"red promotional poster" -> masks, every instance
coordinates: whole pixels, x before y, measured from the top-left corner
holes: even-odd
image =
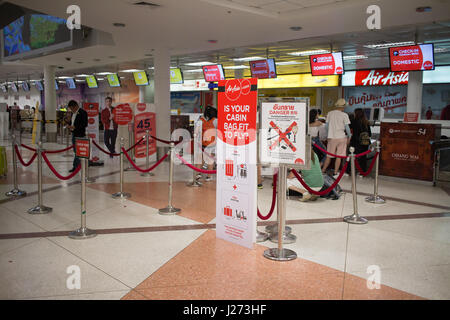
[[[355,76],[355,86],[369,86],[392,85],[408,85],[409,73],[407,72],[393,72],[388,69],[374,69],[372,70],[360,70],[356,71]]]
[[[424,44],[420,45],[397,47],[393,47],[389,48],[389,52],[390,60],[391,71],[415,71],[434,70],[434,49],[433,44]]]
[[[133,117],[133,111],[130,106],[129,104],[121,104],[117,106],[113,109],[113,111],[114,121],[119,125],[125,125],[132,121]]]
[[[256,125],[257,93],[257,78],[249,79],[238,79],[222,81],[219,82],[218,107],[218,137],[227,144],[238,145],[246,145],[256,140]]]
[[[250,61],[250,68],[252,76],[252,77],[260,79],[272,78],[276,78],[275,64],[274,59],[266,59],[262,60]]]
[[[156,115],[152,104],[138,103],[136,106],[136,113],[134,123],[134,133],[136,142],[145,136],[147,130],[149,131],[149,135],[156,136]],[[146,139],[145,139],[135,147],[135,158],[146,158]],[[149,143],[149,155],[156,154],[156,140],[150,138]]]
[[[88,137],[96,141],[98,141],[99,135],[99,103],[93,103],[87,102],[83,104],[83,109],[87,112],[88,116],[88,122],[87,133]],[[97,150],[96,148],[92,150],[91,159],[93,161],[98,161],[99,159],[99,155],[98,148]]]
[[[222,65],[207,65],[209,66],[204,66],[202,67],[204,75],[205,81],[208,82],[215,82],[226,79],[225,78],[224,73]]]
[[[344,71],[343,66],[343,61],[342,52],[336,52],[334,53],[315,55],[310,56],[311,72],[313,76],[336,75],[342,75]]]
[[[81,138],[76,138],[75,142],[75,146],[76,156],[80,158],[84,158],[89,159],[90,157],[90,141],[89,139]]]
[[[404,122],[418,122],[419,114],[418,112],[405,112],[404,115]]]
[[[99,115],[99,104],[97,103],[89,103],[89,102],[83,104],[83,108],[87,113],[89,118],[91,118],[95,117]]]

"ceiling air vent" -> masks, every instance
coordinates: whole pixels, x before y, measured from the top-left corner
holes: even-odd
[[[135,2],[134,5],[139,6],[145,6],[153,8],[160,7],[160,5],[158,4],[148,2],[144,1],[138,1],[140,2]]]

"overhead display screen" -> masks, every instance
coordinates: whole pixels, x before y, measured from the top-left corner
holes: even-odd
[[[433,44],[423,44],[421,45],[407,46],[397,47],[393,47],[389,48],[390,66],[391,71],[422,71],[433,70],[435,69],[434,54],[434,48]]]
[[[258,60],[249,62],[252,78],[264,79],[271,78],[277,78],[275,63],[274,59],[265,59],[263,60]]]
[[[3,28],[3,37],[4,41],[3,50],[4,60],[13,60],[39,53],[72,45],[72,38],[71,31],[67,28],[65,19],[42,14],[26,14]]]
[[[24,81],[23,83],[22,81],[22,89],[25,91],[29,91],[30,89],[28,82]]]
[[[204,77],[206,82],[216,82],[221,80],[225,80],[223,66],[220,64],[217,65],[212,65],[204,66],[202,67],[204,75]]]
[[[149,84],[148,78],[146,72],[144,71],[140,71],[138,72],[133,72],[134,79],[137,86],[145,86]]]
[[[37,90],[42,91],[44,90],[43,85],[41,81],[35,81],[34,84]]]
[[[117,74],[115,73],[113,74],[109,74],[106,76],[110,87],[119,87],[121,86],[119,78]]]
[[[7,85],[3,85],[2,84],[1,89],[3,93],[7,93],[8,92]]]
[[[55,79],[55,90],[59,90],[59,86],[57,81]]]
[[[11,83],[11,88],[13,92],[18,92],[18,88],[16,84],[15,83]]]
[[[183,84],[183,76],[180,68],[172,68],[174,69],[170,69],[170,84]]]
[[[76,86],[74,78],[67,78],[66,80],[66,84],[69,89],[76,89]]]
[[[342,52],[336,52],[334,53],[323,54],[317,55],[311,55],[310,60],[311,72],[313,76],[336,75],[341,75],[344,73]]]
[[[96,76],[90,75],[92,76],[87,76],[86,78],[86,82],[89,88],[98,88],[98,83],[96,78],[94,77]]]

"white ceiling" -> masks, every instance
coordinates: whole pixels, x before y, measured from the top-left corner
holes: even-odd
[[[363,43],[399,39],[414,40],[414,30],[420,26],[422,35],[428,38],[434,37],[445,41],[449,40],[450,1],[444,0],[231,0],[146,0],[161,6],[154,8],[134,6],[138,0],[76,0],[81,9],[82,24],[112,34],[115,46],[99,46],[22,61],[28,64],[0,65],[0,79],[39,73],[43,65],[50,64],[62,67],[61,72],[74,72],[107,66],[117,69],[152,64],[151,56],[154,49],[162,47],[169,50],[173,63],[199,61],[206,58],[225,63],[233,57],[264,54],[268,51],[280,61],[295,60],[286,52],[313,49],[320,47],[328,48],[332,43],[334,49],[346,50],[348,54],[364,54]],[[51,15],[67,18],[66,7],[76,1],[70,0],[15,0],[10,2]],[[382,29],[378,31],[368,31],[366,25],[366,7],[371,4],[378,4],[381,8]],[[308,64],[289,68],[286,72],[307,72]],[[420,6],[432,6],[432,13],[417,13],[415,9]],[[126,28],[113,27],[114,22],[126,23]],[[374,64],[384,64],[385,55],[381,55]],[[291,26],[302,26],[301,31],[291,31]],[[351,67],[366,66],[367,61]],[[429,33],[424,29],[438,26]],[[278,67],[281,72],[289,67]],[[214,44],[207,40],[218,40]],[[72,61],[66,61],[66,57],[70,57]],[[371,52],[376,59],[377,53]],[[437,24],[433,22],[447,22]]]

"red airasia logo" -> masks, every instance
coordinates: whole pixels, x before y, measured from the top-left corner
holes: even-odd
[[[137,110],[141,112],[144,112],[146,109],[146,104],[144,103],[138,103],[137,106]]]
[[[341,67],[337,67],[336,70],[336,74],[342,74],[343,72],[343,68]]]
[[[233,101],[235,101],[240,97],[241,93],[241,83],[239,79],[237,79],[228,81],[227,82],[225,86],[225,94],[228,100]]]
[[[244,95],[248,95],[251,90],[251,84],[249,80],[247,79],[243,79],[241,83],[241,94]]]
[[[295,164],[303,165],[304,163],[304,162],[301,158],[297,158],[295,161]]]
[[[89,124],[94,124],[95,123],[95,119],[93,118],[89,118],[88,121]]]
[[[433,63],[430,61],[425,61],[423,65],[423,69],[428,70],[434,69],[433,68]]]

